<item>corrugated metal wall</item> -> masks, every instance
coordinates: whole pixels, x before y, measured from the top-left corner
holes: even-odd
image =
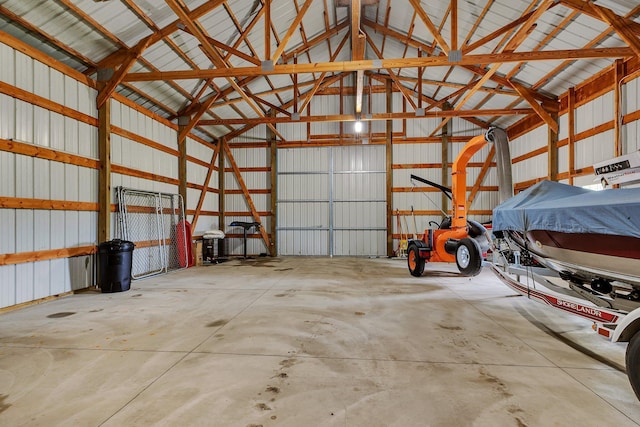
[[[229,146],[233,147],[233,143],[247,143],[260,145],[254,148],[232,148],[231,153],[236,164],[260,219],[262,225],[269,234],[271,227],[271,212],[270,153],[270,148],[263,146],[266,139],[266,126],[262,125],[253,129],[232,142]],[[235,221],[254,222],[249,205],[233,170],[229,158],[225,155],[225,223],[223,229],[227,235],[225,239],[225,251],[227,255],[242,255],[244,246],[243,231],[242,227],[231,227],[230,224]],[[246,243],[248,255],[257,255],[269,253],[264,241],[256,229],[250,229]]]
[[[278,149],[278,251],[279,255],[356,256],[381,256],[386,254],[386,191],[385,150],[383,146],[362,145],[342,147],[319,147],[299,149]]]
[[[0,265],[0,309],[95,285],[96,264],[94,254],[59,258],[55,253],[77,250],[89,254],[97,243],[98,170],[94,163],[98,158],[98,144],[96,99],[97,91],[55,67],[46,65],[11,47],[0,43],[0,81],[24,93],[23,100],[0,93],[0,138],[23,148],[12,149],[7,143],[0,152],[0,197],[6,202],[0,210],[0,254],[10,261]],[[115,188],[120,185],[136,189],[178,193],[177,131],[174,126],[150,114],[145,114],[124,103],[111,100],[112,129],[111,140],[112,166],[128,168],[122,173],[112,173],[112,203],[116,203]],[[188,155],[201,163],[188,162],[188,182],[203,185],[213,148],[196,141],[188,141]],[[209,213],[202,217],[199,228],[217,228],[217,193],[209,192],[202,209]],[[19,154],[32,146],[48,150],[48,158],[35,154]],[[200,191],[189,191],[188,209],[195,210]],[[112,214],[111,237],[119,236],[116,215]],[[54,259],[32,262],[45,250]],[[58,106],[51,109],[61,111],[63,106],[67,113],[54,112],[44,107],[49,100]],[[217,188],[217,175],[213,174],[209,187]],[[43,207],[31,209],[20,208],[24,205]]]
[[[187,181],[200,186],[204,186],[209,166],[204,165],[211,165],[211,160],[214,153],[214,148],[193,140],[192,138],[187,138],[187,153],[191,156],[202,160],[202,164],[189,162],[187,169]],[[201,207],[201,212],[197,222],[192,229],[192,235],[202,235],[205,231],[222,229],[219,224],[219,219],[218,215],[219,205],[218,193],[213,191],[206,191],[205,198]],[[192,212],[196,209],[201,193],[201,189],[188,187],[187,190],[187,204],[186,208],[188,212]],[[214,189],[219,189],[217,167],[211,175],[207,188]],[[188,215],[189,221],[192,222],[193,215]],[[218,164],[217,158],[214,167]]]
[[[98,171],[93,169],[0,150],[0,196],[21,199],[50,200],[80,202],[97,202]],[[78,247],[96,244],[97,212],[89,211],[32,209],[4,209],[0,210],[0,254],[31,252]],[[94,159],[97,157],[97,135],[94,127],[80,121],[5,95],[0,95],[0,138],[53,149],[57,151]],[[6,307],[93,285],[94,262],[92,255],[79,257],[13,264],[0,266],[0,307]],[[95,100],[96,94],[94,90],[8,46],[0,43],[0,78],[3,82],[92,117],[96,118]]]

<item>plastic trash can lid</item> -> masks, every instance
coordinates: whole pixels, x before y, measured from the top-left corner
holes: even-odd
[[[101,252],[108,251],[112,252],[121,251],[129,251],[133,250],[134,246],[135,246],[133,242],[128,241],[119,239],[114,239],[114,240],[103,242],[99,244],[99,251]]]

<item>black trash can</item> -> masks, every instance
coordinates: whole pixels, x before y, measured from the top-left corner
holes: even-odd
[[[119,292],[129,290],[131,281],[132,259],[132,254],[134,247],[133,242],[117,239],[100,243],[98,247],[99,286],[103,293]]]

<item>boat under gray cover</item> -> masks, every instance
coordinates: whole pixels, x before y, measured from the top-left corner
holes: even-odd
[[[605,234],[640,238],[640,188],[595,191],[551,181],[542,181],[501,204],[493,210],[493,230],[527,232],[537,230],[553,231],[567,233]]]

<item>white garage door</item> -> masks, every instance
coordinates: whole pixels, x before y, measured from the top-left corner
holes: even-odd
[[[386,201],[385,146],[366,146],[327,147],[278,150],[278,222],[277,226],[279,255],[345,256],[384,256],[386,252]]]

